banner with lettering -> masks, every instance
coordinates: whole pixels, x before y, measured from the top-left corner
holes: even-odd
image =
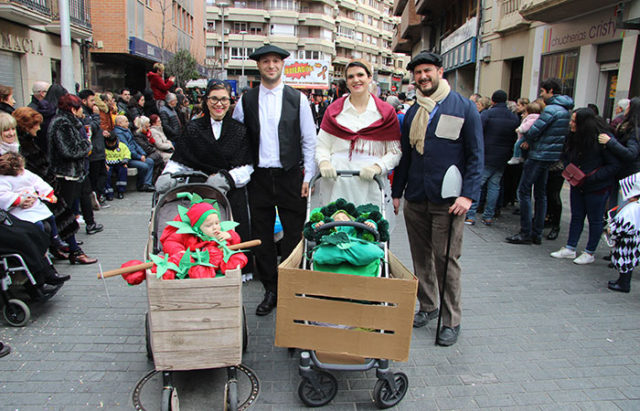
[[[611,8],[600,12],[589,15],[583,18],[576,19],[563,23],[550,25],[545,29],[543,41],[543,53],[547,53],[556,51],[569,49],[591,44],[599,44],[613,41],[624,37],[624,31],[616,29],[616,22],[615,9]]]
[[[283,76],[283,82],[291,87],[305,89],[329,89],[329,74],[330,62],[327,60],[316,60],[288,58],[284,61]]]

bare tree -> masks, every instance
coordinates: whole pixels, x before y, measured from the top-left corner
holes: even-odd
[[[167,25],[170,24],[170,19],[172,18],[172,14],[173,0],[156,0],[154,3],[156,4],[160,12],[161,18],[161,25],[160,23],[161,30],[159,35],[156,33],[150,30],[147,31],[151,37],[153,37],[157,46],[161,49],[161,62],[166,63],[168,59],[166,54],[167,48],[172,45],[167,44],[166,33],[167,29]]]

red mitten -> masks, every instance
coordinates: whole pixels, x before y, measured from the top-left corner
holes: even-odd
[[[145,274],[145,270],[140,270],[132,273],[122,274],[122,276],[129,285],[137,285],[141,283],[145,280],[146,276]],[[143,262],[138,260],[131,260],[126,262],[121,265],[122,268],[133,266],[140,264],[143,264]]]
[[[248,262],[248,258],[242,253],[236,253],[231,256],[227,262],[221,262],[220,267],[220,271],[224,274],[229,269],[234,269],[239,266],[240,268],[244,268]]]

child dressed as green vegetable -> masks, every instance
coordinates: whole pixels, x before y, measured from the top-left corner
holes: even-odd
[[[308,240],[315,241],[317,245],[312,249],[313,269],[317,271],[322,271],[365,276],[378,276],[380,263],[384,258],[384,252],[375,241],[373,234],[363,228],[348,226],[340,226],[325,230],[319,229],[326,223],[337,221],[353,221],[362,223],[369,227],[378,231],[380,235],[380,241],[384,242],[388,240],[388,222],[383,218],[377,206],[368,204],[357,207],[343,199],[339,199],[324,207],[313,210],[309,221],[305,224],[304,235]]]

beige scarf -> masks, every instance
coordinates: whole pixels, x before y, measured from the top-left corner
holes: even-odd
[[[446,79],[440,79],[437,90],[429,97],[425,96],[418,87],[416,90],[417,104],[420,106],[417,111],[413,119],[409,135],[411,147],[415,147],[418,152],[422,155],[424,150],[424,142],[430,114],[436,106],[436,104],[446,98],[450,92],[450,87]]]

